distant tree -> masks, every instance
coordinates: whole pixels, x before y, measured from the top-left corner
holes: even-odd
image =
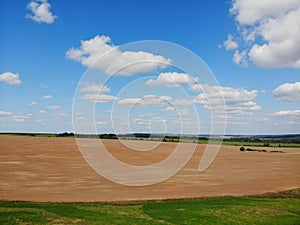
[[[55,136],[60,137],[67,137],[74,136],[74,133],[63,132],[63,133],[58,134]]]
[[[264,147],[270,147],[270,143],[264,143]]]

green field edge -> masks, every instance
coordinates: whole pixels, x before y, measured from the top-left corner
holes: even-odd
[[[143,205],[148,203],[171,202],[202,200],[235,199],[247,198],[252,199],[273,199],[277,198],[282,199],[300,199],[300,188],[289,189],[289,190],[274,192],[268,192],[260,194],[247,195],[237,196],[226,195],[222,196],[212,196],[202,197],[180,198],[176,198],[154,199],[135,200],[105,201],[75,201],[71,202],[57,201],[32,201],[12,200],[0,199],[0,202],[5,203],[26,203],[49,204],[96,204],[103,205],[122,206],[126,206]]]
[[[242,147],[240,146],[251,147],[266,147],[287,148],[300,148],[300,143],[296,143],[274,142],[270,141],[264,142],[252,142],[234,141],[223,139],[217,140],[211,139],[207,140],[187,139],[183,138],[177,139],[179,138],[153,138],[150,140],[146,138],[119,138],[122,140],[130,140],[151,141],[157,141],[173,143],[179,143],[177,142],[184,143],[205,144],[213,144],[231,146],[235,146]],[[74,138],[76,137],[72,136],[61,134],[37,133],[0,133],[0,135],[17,136],[38,137],[42,137],[57,138],[61,137],[68,138]],[[100,138],[103,139],[108,139],[115,140],[115,138]],[[267,147],[266,145],[267,142]]]

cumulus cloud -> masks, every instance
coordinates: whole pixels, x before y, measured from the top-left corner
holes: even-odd
[[[300,102],[300,82],[295,82],[297,83],[285,83],[276,88],[273,92],[274,97],[275,97],[283,101],[294,102]]]
[[[156,115],[152,113],[143,113],[145,114],[140,114],[136,116],[138,117],[152,117]]]
[[[10,118],[12,122],[18,122],[22,123],[26,121],[28,119],[32,117],[32,114],[26,114],[20,113],[16,115],[14,115]]]
[[[47,124],[47,120],[39,119],[37,120],[36,121],[36,122],[44,124]]]
[[[106,85],[102,84],[89,83],[87,84],[79,90],[82,92],[93,93],[97,93],[101,91],[102,92],[110,92],[110,90]]]
[[[289,67],[300,68],[300,0],[289,0],[285,1],[279,0],[251,0],[234,0],[230,13],[235,16],[235,19],[237,23],[237,31],[246,43],[244,46],[250,46],[245,49],[247,56],[247,58],[254,62],[255,65],[261,68],[285,68]]]
[[[148,125],[148,127],[151,123],[151,128],[154,129],[152,128],[157,128],[157,132],[161,132],[161,124],[167,122],[167,120],[157,117],[149,119],[141,118],[138,117],[138,118],[133,119],[132,122],[137,125]],[[153,127],[153,125],[160,126],[158,127]],[[152,130],[151,130],[152,132],[154,131]]]
[[[194,103],[203,105],[206,109],[215,111],[216,112],[221,112],[225,110],[228,116],[239,115],[237,116],[249,115],[254,112],[263,109],[258,104],[253,101],[257,97],[258,91],[254,90],[249,91],[242,88],[236,89],[229,87],[211,86],[206,84],[204,85],[199,84],[195,84],[190,86],[190,90],[196,92],[200,92],[200,94],[194,97]]]
[[[35,101],[28,103],[28,106],[33,106],[38,104],[38,102],[33,102]]]
[[[17,72],[16,74],[9,72],[5,72],[1,74],[0,75],[0,82],[3,82],[10,85],[20,85],[22,83],[19,77],[19,75]]]
[[[96,125],[107,125],[107,122],[103,121],[98,121],[97,120]]]
[[[50,95],[46,95],[42,97],[42,99],[47,100],[47,99],[51,99],[53,97]]]
[[[164,57],[160,55],[156,55],[149,52],[139,51],[122,51],[118,46],[114,46],[111,42],[110,37],[106,36],[97,36],[89,40],[82,40],[80,48],[73,48],[69,49],[66,53],[67,57],[74,60],[79,62],[83,65],[89,67],[99,69],[104,72],[108,74],[113,74],[123,76],[128,76],[140,73],[145,73],[153,71],[158,68],[165,68],[170,66],[171,60]]]
[[[70,114],[65,113],[61,112],[59,113],[54,113],[50,115],[57,118],[59,117],[60,118],[65,118],[70,116]]]
[[[46,108],[51,109],[57,110],[62,109],[60,106],[56,105],[50,105],[46,106]]]
[[[142,98],[127,98],[118,100],[118,104],[130,106],[163,106],[168,105],[171,101],[172,103],[173,98],[169,96],[159,96],[151,95],[147,95]]]
[[[75,120],[80,121],[86,120],[86,118],[81,116],[77,117],[76,116]]]
[[[225,44],[223,44],[226,50],[234,50],[238,48],[238,44],[237,42],[233,40],[233,36],[230,34],[229,33],[227,40],[223,43]]]
[[[28,13],[25,17],[33,20],[38,23],[45,23],[50,24],[54,23],[54,22],[57,17],[58,16],[52,15],[54,14],[50,11],[51,7],[51,4],[46,1],[48,0],[34,0],[36,1],[32,1],[27,5],[27,9],[31,11],[31,13]]]
[[[38,113],[43,114],[48,113],[44,110],[39,110]]]
[[[190,114],[190,111],[187,109],[181,109],[178,111],[181,116],[186,116]]]
[[[198,79],[197,77],[193,77],[188,74],[184,73],[170,72],[166,72],[164,73],[160,73],[156,80],[152,79],[149,79],[145,84],[149,86],[155,86],[160,85],[173,86],[177,87],[183,84],[191,84],[197,81],[198,81]]]
[[[241,52],[240,53],[237,49],[234,54],[232,59],[233,61],[236,65],[247,66],[247,54],[245,50]]]
[[[87,83],[86,85],[81,88],[80,89],[81,92],[85,93],[84,95],[79,98],[83,99],[88,100],[92,102],[99,103],[104,103],[114,101],[118,98],[117,97],[110,95],[102,94],[102,93],[106,92],[110,92],[110,90],[106,85],[99,83],[101,84],[91,83]],[[98,94],[99,92],[100,94]]]
[[[163,112],[171,112],[181,116],[185,116],[190,114],[189,110],[185,109],[180,109],[170,106],[167,107],[161,110]]]
[[[236,15],[236,20],[240,23],[250,25],[261,20],[262,19],[267,19],[270,17],[275,17],[281,14],[292,10],[300,6],[300,4],[299,0],[288,0],[284,1],[280,0],[254,0],[250,1],[246,0],[234,0],[232,8],[231,7],[230,12],[235,15]]]
[[[177,111],[175,107],[169,106],[165,108],[160,111],[167,112],[176,112]]]
[[[1,118],[12,115],[12,113],[10,112],[4,111],[0,111],[0,118]]]
[[[86,93],[88,94],[84,94],[81,98],[82,99],[88,100],[93,102],[100,103],[105,103],[113,101],[115,101],[117,98],[114,96],[101,94],[99,95],[96,93]]]
[[[136,118],[131,121],[137,125],[145,125],[149,124],[149,120],[145,120],[144,118]]]
[[[32,117],[32,114],[26,113],[21,113],[15,114],[11,112],[1,111],[0,112],[0,121],[11,122],[24,122],[28,119]]]
[[[286,111],[279,111],[272,113],[272,115],[282,117],[300,117],[300,110],[288,110]]]
[[[177,99],[171,103],[174,105],[181,106],[185,105],[189,105],[193,104],[192,100],[190,99]]]

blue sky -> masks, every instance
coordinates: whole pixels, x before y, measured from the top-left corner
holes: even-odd
[[[216,125],[222,127],[215,132],[222,133],[226,121],[226,134],[268,134],[299,133],[300,113],[300,1],[249,1],[245,0],[227,1],[136,1],[43,1],[1,0],[0,5],[0,132],[61,132],[73,130],[72,119],[85,123],[88,112],[72,112],[73,99],[91,104],[95,109],[93,115],[98,132],[164,132],[179,133],[183,125],[185,133],[210,133],[213,119]],[[200,57],[212,71],[217,81],[213,84],[205,83],[201,74],[190,74],[171,65],[156,64],[151,66],[146,63],[139,70],[133,66],[130,71],[114,75],[106,84],[104,77],[110,75],[110,68],[123,65],[116,64],[112,56],[108,62],[91,63],[92,60],[117,47],[118,57],[127,62],[132,62],[132,57],[158,59],[166,63],[173,62],[172,55],[165,55],[158,46],[151,52],[141,48],[142,53],[138,53],[134,46],[122,49],[124,44],[145,40],[158,40],[175,43],[188,49]],[[80,81],[89,67],[88,74],[95,73],[96,79]],[[220,112],[224,101],[227,110],[225,115]],[[103,95],[95,97],[100,87]],[[131,52],[131,56],[124,54],[126,50]]]

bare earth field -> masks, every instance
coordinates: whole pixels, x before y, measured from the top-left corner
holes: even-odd
[[[132,187],[116,184],[102,177],[89,167],[82,157],[73,138],[50,138],[0,135],[0,200],[51,202],[90,202],[136,200],[180,198],[192,198],[218,196],[234,196],[258,194],[269,192],[281,191],[300,187],[300,148],[279,148],[286,153],[243,152],[239,152],[239,147],[233,146],[222,146],[221,150],[214,162],[207,170],[201,173],[197,169],[206,145],[199,145],[190,161],[181,171],[167,181],[154,185],[139,187]],[[147,152],[140,152],[129,150],[116,140],[102,140],[111,153],[117,158],[132,165],[148,165],[159,161],[167,157],[176,147],[176,143],[161,143],[157,149]],[[137,142],[133,144],[145,144],[145,142]]]

